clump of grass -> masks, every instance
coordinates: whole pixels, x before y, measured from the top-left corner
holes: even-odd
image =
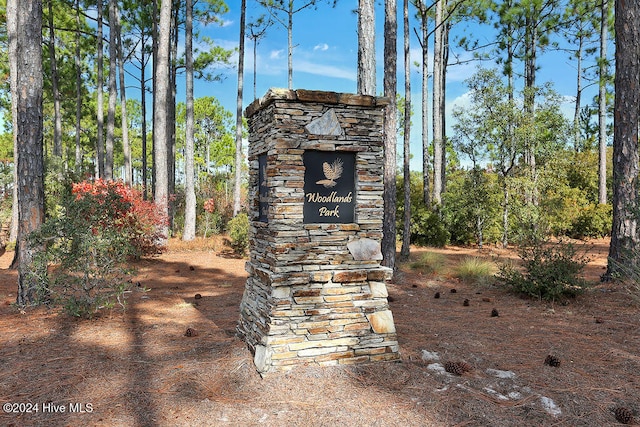
[[[446,257],[442,254],[435,252],[424,252],[419,259],[409,264],[410,268],[421,271],[428,274],[438,274],[442,271],[445,266]]]
[[[488,284],[492,279],[495,273],[495,267],[493,263],[478,257],[465,257],[455,270],[455,275],[465,283],[483,284]]]
[[[516,293],[527,295],[531,297],[553,302],[576,296],[588,287],[589,283],[580,276],[589,259],[585,254],[579,253],[578,249],[571,243],[565,243],[561,241],[554,243],[532,237],[519,246],[518,253],[523,265],[523,269],[518,269],[512,264],[505,264],[501,266],[497,277],[503,281],[506,286]]]

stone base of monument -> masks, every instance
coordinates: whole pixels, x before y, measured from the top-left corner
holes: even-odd
[[[248,280],[242,304],[243,320],[238,328],[253,352],[256,368],[261,373],[286,369],[302,364],[329,365],[348,364],[399,359],[397,338],[392,314],[388,306],[385,280],[390,278],[391,270],[383,267],[369,270],[319,271],[309,273],[309,282],[304,284],[272,287],[268,271],[254,271],[249,267],[250,273],[256,273]]]
[[[272,90],[246,110],[249,126],[249,172],[250,256],[246,266],[249,275],[240,309],[239,332],[253,353],[257,370],[262,374],[308,364],[321,366],[399,360],[399,351],[393,317],[388,304],[386,282],[391,276],[391,270],[380,265],[383,209],[382,157],[384,108],[390,102],[385,98],[327,92]]]

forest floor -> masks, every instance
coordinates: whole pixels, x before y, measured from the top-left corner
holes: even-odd
[[[426,251],[445,254],[446,264],[437,275],[405,266],[388,286],[401,352],[401,362],[327,368],[299,367],[290,372],[270,374],[263,378],[255,371],[250,353],[235,332],[245,280],[244,259],[233,257],[217,239],[188,245],[172,241],[169,250],[159,257],[138,261],[136,281],[149,290],[130,293],[126,311],[115,309],[89,320],[77,320],[55,309],[35,308],[20,314],[12,304],[16,297],[16,272],[6,269],[14,253],[8,252],[0,258],[0,402],[4,408],[20,410],[39,409],[30,413],[0,413],[0,426],[481,426],[619,426],[611,409],[621,406],[633,411],[638,419],[640,407],[640,309],[618,283],[598,283],[606,265],[607,239],[589,242],[591,260],[584,274],[595,285],[587,292],[563,305],[520,298],[492,283],[470,284],[457,280],[452,272],[464,257],[473,256],[494,262],[517,257],[512,250],[449,247],[441,249],[415,248],[411,256],[415,261]],[[458,377],[444,371],[446,361],[465,361],[474,369]],[[555,368],[544,363],[548,355],[556,356],[562,363]],[[494,307],[500,316],[490,316]],[[196,333],[185,336],[188,327]]]

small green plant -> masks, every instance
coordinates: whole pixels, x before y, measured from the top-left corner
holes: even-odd
[[[113,308],[117,303],[124,307],[124,296],[129,291],[131,270],[127,264],[130,259],[157,253],[162,250],[160,230],[167,220],[158,213],[153,203],[142,200],[141,194],[120,182],[97,181],[68,184],[61,200],[61,205],[57,215],[48,219],[39,230],[30,235],[35,247],[42,248],[34,254],[34,273],[39,284],[38,295],[42,296],[41,300],[62,306],[72,316],[89,317],[102,308]]]
[[[247,250],[249,241],[248,237],[249,225],[248,215],[245,213],[240,213],[233,218],[228,222],[230,240],[229,244],[236,254],[244,254]]]
[[[494,264],[478,257],[465,257],[455,270],[456,276],[466,283],[480,284],[484,285],[489,283],[493,277],[495,272],[495,268]]]
[[[500,266],[498,276],[512,291],[540,299],[551,301],[561,300],[570,297],[575,297],[589,285],[580,275],[589,260],[584,254],[579,254],[574,244],[561,241],[553,243],[538,239],[532,238],[519,246],[518,254],[522,262],[523,272],[511,263],[506,263]]]
[[[435,252],[427,251],[422,254],[418,260],[411,263],[408,265],[413,269],[420,270],[425,273],[437,275],[441,272],[445,265],[445,255]]]

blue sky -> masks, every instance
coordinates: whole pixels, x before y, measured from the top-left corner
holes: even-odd
[[[340,0],[334,9],[321,2],[316,9],[309,8],[294,16],[293,31],[293,83],[294,89],[303,89],[348,92],[356,92],[357,42],[357,17],[353,10],[357,8],[358,0]],[[284,27],[276,22],[257,46],[257,97],[262,96],[271,87],[287,87],[287,33]],[[546,52],[539,57],[538,85],[548,81],[553,82],[555,89],[566,98],[567,102],[563,109],[568,115],[572,115],[575,92],[576,69],[564,53]],[[209,26],[202,31],[220,45],[230,49],[238,46],[240,11],[240,0],[227,0],[230,11],[223,16],[224,22],[222,26]],[[216,96],[227,109],[235,113],[237,82],[235,69],[225,70],[225,81],[215,83],[195,82],[195,96]],[[467,89],[463,81],[473,74],[478,66],[477,61],[460,65],[450,66],[447,75],[447,112],[451,111],[453,105],[465,105]],[[413,108],[411,150],[414,155],[412,170],[421,170],[420,98],[421,76],[417,67],[413,67],[411,75]],[[382,93],[382,68],[384,9],[381,1],[376,3],[376,24],[377,92]],[[245,47],[244,107],[253,101],[253,41],[246,39]],[[471,26],[462,22],[452,29],[451,40],[460,33],[472,34],[485,42],[491,40],[491,29],[487,26]],[[421,51],[412,27],[419,28],[418,22],[413,18],[414,10],[410,7],[411,21],[411,51],[412,63],[421,61]],[[398,67],[403,65],[402,4],[399,0],[398,11]],[[252,0],[247,0],[247,23],[266,12]],[[470,54],[452,44],[451,57],[470,58]],[[590,103],[598,88],[592,86],[583,96],[583,103]],[[404,73],[399,67],[398,80],[398,93],[404,94]],[[483,62],[483,67],[494,67],[495,63]],[[609,55],[613,56],[613,48],[609,48]],[[451,128],[452,120],[448,120],[448,128]]]

